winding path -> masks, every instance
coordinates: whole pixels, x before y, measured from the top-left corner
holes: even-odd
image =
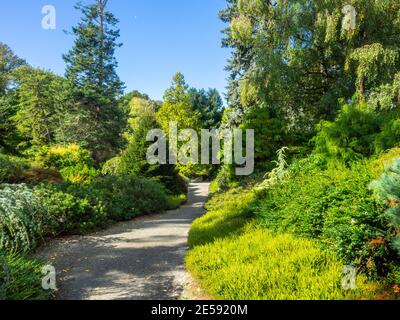
[[[204,203],[208,195],[209,183],[194,183],[189,186],[188,203],[179,209],[161,214],[140,217],[130,222],[119,224],[107,230],[89,236],[73,237],[52,241],[41,249],[38,255],[48,260],[57,269],[57,298],[71,300],[122,300],[126,299],[141,300],[177,299],[182,296],[187,279],[184,264],[184,258],[187,247],[187,240],[188,232],[193,221],[204,213]]]

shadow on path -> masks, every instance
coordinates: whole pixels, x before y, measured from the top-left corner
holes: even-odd
[[[208,195],[208,183],[194,183],[189,186],[189,194],[187,204],[179,209],[161,214],[141,217],[129,222],[119,224],[107,230],[89,236],[79,237],[72,237],[53,241],[40,250],[39,256],[43,257],[56,267],[57,275],[58,299],[76,300],[89,299],[122,299],[145,300],[178,299],[181,295],[185,286],[186,276],[184,264],[184,256],[187,249],[187,237],[192,221],[204,213],[204,204]]]

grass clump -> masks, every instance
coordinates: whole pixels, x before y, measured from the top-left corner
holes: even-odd
[[[219,239],[212,243],[197,247],[191,250],[186,259],[187,267],[211,296],[218,299],[239,300],[332,300],[349,299],[357,297],[361,290],[349,292],[342,290],[342,271],[343,265],[334,254],[321,250],[316,244],[309,240],[299,239],[287,234],[275,235],[263,228],[248,225],[240,235]],[[363,278],[359,278],[358,284],[360,288],[365,286]]]
[[[251,213],[248,209],[249,205],[254,199],[254,193],[248,191],[241,188],[237,188],[222,194],[217,194],[208,201],[206,207],[209,212],[208,214],[196,220],[193,224],[189,234],[189,246],[192,247],[201,245],[215,241],[216,239],[223,238],[230,235],[241,233],[244,227],[248,222],[251,217]]]
[[[43,274],[40,273],[43,265],[41,261],[23,256],[24,255],[10,254],[2,254],[0,251],[0,300],[48,300],[51,296],[51,292],[43,290],[41,286]]]

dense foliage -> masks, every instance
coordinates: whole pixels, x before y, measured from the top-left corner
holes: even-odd
[[[276,235],[249,222],[250,213],[248,207],[254,200],[254,194],[242,189],[237,189],[214,197],[208,204],[209,212],[194,223],[189,239],[192,249],[186,258],[187,266],[200,282],[207,294],[219,299],[248,300],[260,300],[333,299],[356,298],[360,293],[369,294],[363,278],[358,278],[359,291],[347,292],[341,288],[342,272],[342,265],[334,253],[330,253],[320,249],[317,244],[309,240],[299,239],[288,234],[282,234]]]
[[[399,253],[398,184],[399,138],[400,5],[398,1],[361,0],[341,1],[333,0],[311,1],[307,0],[291,1],[227,0],[227,7],[219,15],[228,25],[224,32],[223,46],[233,49],[227,68],[230,74],[226,108],[222,120],[223,125],[230,128],[241,127],[255,130],[255,158],[258,171],[252,179],[237,179],[228,165],[221,168],[211,188],[214,193],[251,182],[250,187],[255,193],[255,200],[242,207],[244,199],[232,200],[229,192],[215,198],[224,202],[225,208],[211,209],[211,213],[194,223],[191,234],[192,250],[188,258],[188,266],[213,297],[244,298],[253,297],[282,298],[291,296],[284,294],[285,284],[273,286],[267,279],[275,279],[273,270],[285,278],[279,267],[284,261],[279,260],[271,273],[258,270],[257,265],[269,266],[263,259],[266,253],[275,261],[273,252],[257,245],[258,238],[268,247],[271,242],[280,248],[279,238],[288,247],[309,238],[319,250],[332,252],[339,263],[355,266],[357,272],[388,286],[389,296],[399,292]],[[261,227],[251,230],[242,231],[241,226],[252,217]],[[355,21],[347,14],[346,5],[355,9]],[[307,267],[307,263],[291,261],[299,267],[294,274]],[[245,266],[246,258],[254,262]],[[304,274],[303,280],[314,276]],[[309,259],[314,255],[308,250]],[[258,294],[252,295],[254,287]]]
[[[360,162],[347,168],[342,164],[330,165],[326,168],[321,168],[320,158],[315,157],[297,162],[291,166],[288,179],[261,193],[258,202],[254,206],[254,210],[263,225],[274,232],[290,232],[302,237],[318,240],[324,248],[335,252],[346,264],[356,266],[358,270],[374,276],[385,276],[399,261],[397,255],[387,244],[393,237],[393,231],[389,228],[387,220],[383,214],[384,209],[375,199],[373,193],[367,188],[375,176],[367,162]]]
[[[181,72],[175,74],[161,101],[154,101],[147,95],[136,90],[123,94],[124,86],[117,73],[116,52],[120,46],[118,20],[108,9],[108,0],[95,0],[75,6],[83,17],[73,29],[74,45],[64,56],[66,71],[64,76],[30,66],[6,45],[0,42],[0,260],[0,298],[46,298],[36,283],[41,262],[24,257],[45,239],[61,235],[85,233],[144,214],[175,208],[185,201],[188,178],[203,176],[216,178],[211,186],[214,196],[208,204],[209,213],[194,222],[189,238],[190,251],[186,264],[212,297],[235,299],[332,299],[369,297],[365,278],[385,286],[391,293],[400,291],[399,219],[400,185],[400,4],[398,0],[283,0],[273,1],[251,0],[229,0],[220,17],[228,25],[224,33],[223,45],[233,51],[226,70],[230,71],[226,109],[217,90],[190,88]],[[254,129],[256,173],[252,177],[238,178],[229,163],[218,167],[192,163],[176,164],[171,154],[167,155],[168,164],[150,164],[145,157],[152,142],[146,140],[151,129],[162,129],[167,147],[179,148],[186,144],[185,137],[173,138],[174,128],[170,123],[175,123],[178,130],[191,129],[196,133],[209,128]],[[340,287],[341,266],[348,264],[357,268],[360,291],[345,293]],[[352,5],[357,13],[355,25],[349,27],[344,5]]]
[[[38,279],[41,262],[23,257],[46,239],[61,235],[83,234],[106,227],[114,222],[128,220],[140,215],[176,208],[186,201],[188,179],[182,175],[194,176],[211,171],[190,165],[186,166],[149,164],[146,157],[150,143],[146,138],[151,129],[164,129],[167,136],[170,121],[176,121],[180,128],[218,128],[222,113],[222,99],[215,89],[190,89],[181,73],[174,75],[172,86],[166,90],[164,101],[154,101],[146,94],[134,90],[124,95],[124,86],[117,73],[116,52],[121,45],[118,41],[119,37],[118,20],[108,9],[108,0],[94,0],[89,3],[78,3],[75,7],[81,14],[81,19],[70,33],[74,38],[73,47],[63,56],[66,66],[65,76],[57,75],[50,71],[30,66],[26,61],[18,57],[7,45],[0,43],[0,249],[2,256],[0,271],[7,267],[12,269],[8,275],[0,274],[0,298],[17,299],[45,298],[49,296],[31,282]]]
[[[377,198],[390,208],[385,211],[385,215],[388,220],[390,225],[393,229],[394,237],[392,244],[394,249],[395,249],[400,253],[400,207],[399,208],[400,200],[400,159],[397,159],[393,164],[387,167],[385,171],[380,178],[376,180],[371,184],[371,188],[376,191]]]
[[[240,125],[257,115],[262,115],[262,123],[280,123],[280,125],[269,125],[259,126],[259,121],[255,122],[256,135],[259,139],[256,155],[261,166],[273,157],[274,151],[285,145],[304,143],[314,135],[317,124],[322,120],[332,122],[343,104],[355,96],[358,101],[371,100],[393,107],[392,101],[399,101],[398,88],[389,87],[397,77],[400,65],[399,54],[399,38],[400,22],[398,14],[400,6],[397,0],[382,1],[376,0],[363,0],[341,1],[333,0],[311,1],[307,0],[289,1],[229,0],[227,8],[220,13],[222,20],[230,25],[225,31],[224,45],[234,50],[228,66],[231,73],[228,98],[229,107],[226,116],[229,123]],[[357,17],[355,29],[345,28],[346,18],[342,11],[345,5],[354,5]]]
[[[66,78],[71,87],[71,94],[75,107],[73,111],[67,114],[68,120],[65,124],[69,130],[66,139],[70,142],[78,141],[92,151],[97,161],[103,161],[113,155],[121,142],[119,138],[123,125],[121,112],[118,107],[118,97],[122,94],[123,84],[116,73],[117,63],[115,56],[116,49],[122,45],[118,43],[119,31],[116,26],[118,22],[117,18],[106,9],[108,0],[97,0],[92,4],[84,5],[79,3],[76,7],[82,12],[82,19],[78,25],[72,29],[75,39],[73,48],[63,57],[66,63]],[[85,135],[76,136],[77,128],[81,134],[84,129]]]

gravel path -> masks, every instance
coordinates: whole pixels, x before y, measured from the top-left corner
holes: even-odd
[[[192,221],[204,213],[204,203],[208,194],[209,183],[194,183],[190,185],[188,203],[179,209],[160,214],[137,218],[130,222],[119,224],[107,230],[89,236],[64,238],[52,241],[47,245],[40,249],[38,255],[48,260],[57,269],[57,298],[71,300],[122,300],[126,299],[141,300],[177,299],[181,297],[187,280],[184,264],[184,256],[187,249],[187,237]]]

